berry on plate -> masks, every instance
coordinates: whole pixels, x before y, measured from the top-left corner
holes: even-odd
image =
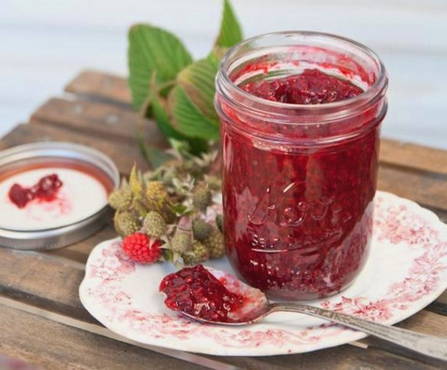
[[[162,254],[161,245],[162,247],[163,242],[154,238],[150,238],[148,235],[138,232],[132,234],[125,237],[122,242],[122,247],[125,253],[133,260],[140,263],[147,264],[157,262],[160,258]]]

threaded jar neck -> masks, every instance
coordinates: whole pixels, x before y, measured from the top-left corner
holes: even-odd
[[[365,46],[354,41],[330,34],[304,31],[292,31],[266,34],[248,39],[231,48],[223,58],[216,80],[216,108],[222,118],[232,124],[235,129],[246,130],[256,136],[278,140],[287,140],[293,138],[294,126],[298,131],[309,130],[316,133],[315,127],[326,127],[321,131],[328,133],[319,139],[334,141],[346,139],[346,135],[357,135],[385,115],[387,107],[385,97],[388,81],[384,66],[376,54]],[[293,104],[267,100],[244,91],[240,86],[248,81],[259,81],[297,75],[306,69],[317,69],[323,72],[349,81],[363,90],[361,94],[344,100],[321,104]],[[301,139],[295,135],[295,139]]]

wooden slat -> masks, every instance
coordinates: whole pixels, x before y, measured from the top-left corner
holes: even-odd
[[[37,123],[59,127],[63,127],[86,135],[93,135],[107,140],[120,141],[126,141],[135,146],[137,134],[142,134],[149,145],[160,147],[166,147],[166,140],[153,121],[144,120],[131,110],[125,110],[115,105],[93,102],[82,100],[70,100],[62,98],[52,98],[39,107],[32,115],[30,119],[30,123]]]
[[[430,310],[431,311],[442,315],[447,316],[447,289],[436,301],[429,305],[426,309]]]
[[[417,171],[411,170],[404,170],[391,166],[381,166],[379,169],[378,188],[387,191],[394,193],[397,195],[411,199],[421,204],[442,210],[447,210],[447,179],[443,176],[426,173],[422,174]]]
[[[447,289],[438,299],[437,301],[442,303],[446,305],[447,307]]]
[[[127,86],[127,80],[121,77],[115,75],[93,70],[86,70],[82,72],[66,85],[65,91],[89,96],[90,97],[98,97],[115,102],[127,104],[130,104],[131,100],[130,93]]]
[[[400,369],[432,369],[439,368],[444,364],[439,361],[430,361],[426,363],[417,359],[412,359],[377,348],[369,348],[366,350],[346,345],[336,347],[303,354],[251,358],[247,357],[226,357],[226,361],[245,369],[267,370],[282,369],[318,369],[342,370],[353,369],[380,369],[387,370],[391,369],[395,370]]]
[[[185,360],[192,364],[190,368],[199,368],[198,364],[217,370],[231,370],[241,368],[263,370],[279,370],[287,368],[304,369],[341,369],[361,368],[388,369],[387,365],[397,369],[430,369],[434,368],[422,363],[416,359],[415,361],[393,355],[383,351],[377,350],[366,353],[358,349],[353,349],[347,346],[333,348],[318,352],[320,356],[316,356],[316,353],[300,355],[258,357],[254,358],[242,357],[219,357],[205,356],[149,346],[139,344],[115,334],[104,328],[93,324],[85,323],[75,319],[43,310],[37,307],[29,306],[17,301],[12,300],[0,296],[0,305],[10,309],[17,307],[18,311],[28,313],[38,317],[51,320],[56,323],[61,323],[69,327],[81,329],[85,332],[99,335],[102,337],[114,339],[120,342],[133,344],[140,348],[144,348],[165,354],[175,358]],[[151,366],[147,368],[155,368]]]
[[[380,154],[380,159],[382,163],[384,163],[426,171],[440,174],[447,175],[447,151],[410,143],[405,143],[388,139],[382,139]]]
[[[126,344],[98,335],[94,335],[88,332],[74,328],[21,311],[1,305],[0,312],[0,352],[12,357],[20,359],[48,370],[75,369],[191,369],[191,364],[131,345]],[[203,368],[195,365],[194,368]]]
[[[447,316],[437,314],[430,312],[426,310],[422,310],[417,314],[409,318],[403,322],[400,326],[407,329],[412,330],[416,330],[419,332],[427,334],[440,336],[447,337]]]
[[[84,264],[86,261],[90,252],[96,245],[105,240],[116,238],[117,234],[110,222],[102,229],[98,232],[86,239],[65,248],[52,250],[44,252],[45,253],[54,256],[62,257],[79,263]]]
[[[48,259],[43,255],[37,259],[34,253],[16,252],[10,250],[0,249],[0,292],[5,296],[24,302],[30,302],[43,309],[83,320],[91,323],[95,323],[81,306],[77,294],[77,290],[85,272],[60,260]],[[401,367],[415,365],[409,360],[388,353],[383,349],[387,347],[386,343],[381,349],[365,351],[357,348],[353,349],[345,346],[337,349],[331,349],[301,356],[297,355],[271,358],[245,359],[233,358],[231,363],[242,366],[250,365],[251,368],[273,368],[273,366],[289,366],[299,361],[310,368],[318,368],[319,365],[328,367],[332,362],[337,369],[336,364],[349,364],[354,368],[360,366],[371,366],[380,359],[384,364],[388,361]],[[430,333],[435,330],[435,322],[441,328],[436,331],[438,335],[447,335],[447,317],[437,315],[430,312],[424,312],[415,316],[421,315],[421,319],[415,319],[409,324],[404,324],[413,330],[420,331],[426,330]],[[263,362],[264,367],[260,366]]]
[[[230,365],[218,360],[207,358],[201,355],[175,350],[142,344],[121,336],[112,332],[105,327],[75,319],[71,317],[44,310],[38,307],[26,304],[16,300],[0,296],[0,305],[22,312],[28,313],[41,318],[73,328],[82,330],[88,333],[94,334],[103,337],[116,340],[122,343],[131,344],[135,346],[161,354],[166,355],[171,358],[183,360],[200,368],[204,367],[217,370],[237,370],[236,366]]]
[[[91,317],[83,308],[79,300],[77,293],[77,288],[82,280],[84,273],[83,269],[76,268],[68,262],[61,260],[56,260],[49,258],[42,254],[11,250],[0,248],[0,292],[4,295],[15,298],[20,298],[41,307],[88,321],[93,321]]]
[[[100,138],[80,134],[66,129],[40,125],[33,125],[21,124],[3,138],[0,142],[0,149],[4,149],[10,147],[22,144],[43,141],[48,141],[52,140],[74,142],[95,148],[110,156],[117,166],[120,172],[127,175],[135,162],[141,169],[147,169],[147,164],[141,157],[140,152],[136,144],[122,143],[111,143]]]

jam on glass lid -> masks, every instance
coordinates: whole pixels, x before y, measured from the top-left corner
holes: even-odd
[[[37,230],[58,227],[80,221],[101,210],[107,203],[107,197],[113,186],[106,176],[93,166],[85,162],[61,158],[55,159],[36,158],[25,163],[18,163],[11,167],[0,170],[0,196],[3,200],[0,204],[0,227],[16,230]]]
[[[327,34],[306,32],[289,32],[264,35],[247,40],[229,51],[223,60],[216,82],[217,91],[216,104],[222,127],[224,228],[228,258],[239,275],[251,285],[262,290],[271,297],[290,299],[313,299],[337,293],[348,286],[361,270],[367,257],[372,225],[372,204],[376,187],[379,128],[387,109],[385,95],[387,80],[383,65],[374,53],[364,46],[350,40]]]
[[[23,208],[30,202],[36,199],[42,202],[50,202],[54,200],[59,190],[63,184],[59,178],[57,174],[51,174],[43,177],[34,185],[30,187],[24,187],[19,184],[15,183],[12,185],[8,193],[9,199],[19,208]]]
[[[108,194],[119,184],[119,173],[112,161],[105,155],[91,148],[76,144],[63,142],[38,142],[29,144],[21,145],[0,151],[0,246],[18,249],[52,249],[62,247],[83,239],[100,228],[107,219],[108,207],[107,203]]]

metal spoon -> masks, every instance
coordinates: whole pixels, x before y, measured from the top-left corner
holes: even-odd
[[[230,326],[239,326],[252,324],[261,320],[273,312],[295,312],[331,321],[382,339],[428,356],[442,360],[447,361],[447,338],[436,337],[415,332],[391,326],[387,326],[350,315],[303,304],[287,303],[288,304],[270,303],[264,295],[259,305],[250,310],[250,314],[244,316],[232,318],[232,322],[221,322],[206,320],[196,316],[183,312],[181,313],[189,318],[203,323]]]

